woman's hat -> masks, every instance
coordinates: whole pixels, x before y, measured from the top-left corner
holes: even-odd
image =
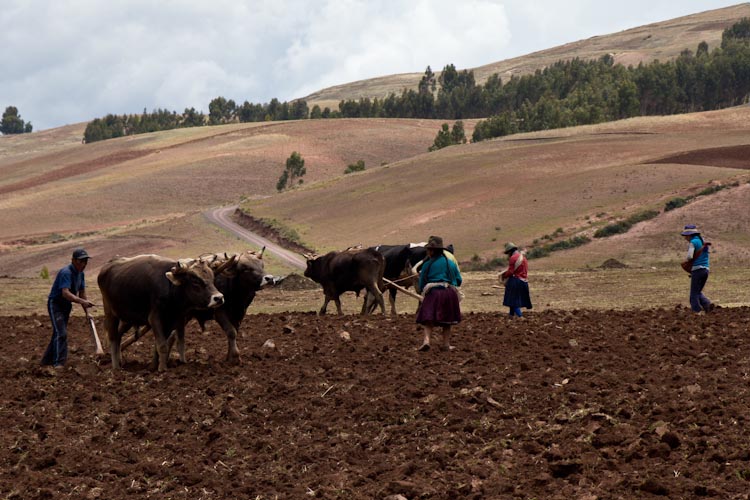
[[[700,234],[700,232],[696,225],[692,224],[684,225],[684,229],[681,233],[681,235],[686,236]]]
[[[428,242],[425,246],[425,248],[430,249],[444,249],[443,240],[441,237],[437,236],[431,236],[428,238]]]
[[[505,244],[504,254],[509,254],[516,250],[517,250],[517,246],[513,243],[511,242],[509,242]]]

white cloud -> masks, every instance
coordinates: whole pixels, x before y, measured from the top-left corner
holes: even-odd
[[[309,25],[291,44],[284,57],[276,66],[276,72],[310,75],[293,93],[300,97],[325,87],[376,76],[410,72],[422,72],[429,65],[435,70],[442,69],[446,64],[453,63],[459,68],[476,66],[494,61],[487,56],[510,41],[509,23],[501,2],[486,0],[465,0],[459,4],[446,0],[423,0],[406,3],[378,2],[349,0],[345,2],[329,2],[311,17]]]
[[[109,113],[132,113],[160,107],[178,111],[191,107],[206,111],[210,100],[219,95],[238,101],[267,102],[274,97],[289,101],[329,86],[390,74],[423,71],[429,64],[435,72],[451,62],[459,69],[474,67],[575,40],[735,3],[731,0],[632,0],[622,3],[587,0],[409,0],[159,0],[0,0],[0,108],[16,105],[23,119],[33,122],[36,130],[82,121]]]

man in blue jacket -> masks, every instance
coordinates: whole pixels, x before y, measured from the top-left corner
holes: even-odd
[[[41,365],[50,365],[56,367],[63,367],[67,360],[68,349],[67,340],[67,327],[73,303],[78,303],[83,307],[87,320],[90,316],[89,309],[95,305],[86,298],[84,271],[90,257],[84,249],[79,248],[73,251],[71,263],[59,271],[53,284],[48,299],[48,310],[52,324],[52,338],[41,360]]]
[[[690,224],[685,226],[681,234],[689,243],[686,263],[689,269],[691,279],[690,296],[690,302],[692,310],[697,313],[704,311],[707,313],[712,311],[715,306],[702,292],[708,278],[709,272],[709,244],[704,241],[698,228],[694,225]]]

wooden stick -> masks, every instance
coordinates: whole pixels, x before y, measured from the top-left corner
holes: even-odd
[[[103,355],[104,353],[102,346],[95,324],[93,317],[88,316],[87,320],[89,328],[89,330],[95,345],[95,355]]]
[[[407,295],[408,295],[422,302],[424,298],[420,295],[405,288],[398,285],[392,281],[387,279],[388,278],[383,278],[383,281],[388,284]]]
[[[149,325],[146,325],[142,327],[135,327],[135,332],[130,338],[124,339],[121,343],[120,349],[122,350],[126,348],[135,342],[139,339],[146,333],[151,330]]]

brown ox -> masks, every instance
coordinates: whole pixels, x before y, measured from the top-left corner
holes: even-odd
[[[306,255],[307,265],[304,275],[322,285],[325,297],[324,302],[319,314],[325,314],[329,301],[334,300],[339,315],[343,314],[339,297],[343,293],[347,291],[353,291],[358,294],[363,288],[373,295],[383,314],[385,314],[385,309],[383,297],[381,290],[383,286],[384,260],[380,253],[371,249],[350,249],[342,252],[332,252],[319,257]],[[365,313],[366,302],[362,308],[362,313]]]
[[[240,362],[240,355],[236,341],[237,332],[248,308],[259,290],[273,281],[273,276],[264,274],[264,264],[262,258],[265,247],[260,252],[248,251],[238,255],[217,254],[207,258],[203,257],[215,271],[214,285],[224,296],[224,303],[217,308],[191,311],[190,316],[197,319],[203,329],[206,321],[213,319],[219,324],[227,336],[228,343],[227,362],[235,364]],[[181,361],[185,361],[184,335],[182,338],[178,330],[177,346]]]
[[[200,261],[177,261],[154,255],[141,255],[130,258],[115,258],[104,265],[98,275],[98,282],[102,297],[105,317],[105,326],[108,335],[113,369],[121,368],[121,349],[122,331],[120,323],[137,327],[148,325],[153,329],[155,337],[155,348],[151,368],[163,371],[167,369],[168,348],[167,337],[173,330],[182,331],[190,310],[214,308],[222,305],[225,299],[214,284],[214,273],[208,263]]]

